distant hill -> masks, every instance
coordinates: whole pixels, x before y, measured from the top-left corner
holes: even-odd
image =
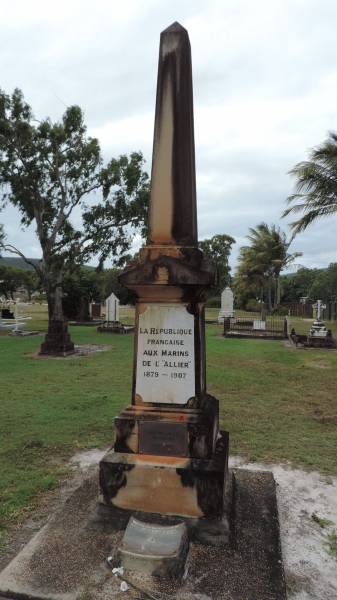
[[[0,258],[0,266],[3,265],[7,267],[11,267],[21,269],[25,269],[32,270],[33,268],[32,266],[26,263],[23,259],[19,257],[7,256],[3,256],[1,257]],[[29,258],[28,256],[28,260],[29,260],[35,264],[39,263],[41,259]],[[91,265],[83,265],[88,269],[95,269],[95,267]]]
[[[0,266],[3,265],[9,267],[21,269],[25,269],[32,270],[33,268],[32,266],[26,263],[23,259],[19,257],[7,256],[4,256],[0,257]],[[27,259],[34,263],[37,264],[40,262],[40,259],[29,258]]]

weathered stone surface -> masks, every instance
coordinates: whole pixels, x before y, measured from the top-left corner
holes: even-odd
[[[188,528],[191,541],[188,556],[188,577],[182,580],[174,579],[167,585],[161,577],[134,576],[133,571],[127,571],[128,579],[137,583],[138,587],[173,596],[178,600],[205,598],[212,600],[286,600],[274,479],[270,473],[236,470],[234,480],[233,508],[231,512],[233,519],[230,544],[209,545],[206,538],[204,544],[197,543],[191,532],[192,525],[196,523],[200,527],[206,520],[188,520],[141,513],[136,513],[136,518],[149,523],[173,525],[183,521]],[[120,597],[120,580],[112,576],[105,559],[110,555],[114,566],[120,565],[118,551],[124,530],[132,512],[104,505],[97,505],[97,473],[93,472],[66,501],[49,520],[47,524],[0,574],[0,597],[41,600],[109,600]]]
[[[212,519],[222,517],[225,507],[224,503],[228,458],[228,435],[223,433],[216,442],[215,451],[210,459],[200,459],[171,456],[159,456],[131,453],[122,454],[112,451],[104,456],[100,464],[100,485],[104,502],[120,508],[169,515],[177,515],[196,518],[204,517]]]
[[[194,518],[222,518],[224,514],[224,497],[227,469],[228,435],[219,435],[218,401],[206,393],[206,378],[204,304],[208,290],[217,277],[215,267],[198,248],[195,181],[191,52],[187,31],[176,22],[162,33],[160,45],[150,204],[150,215],[148,243],[120,277],[120,282],[136,294],[135,352],[133,373],[132,404],[116,420],[116,440],[113,452],[109,452],[100,464],[100,483],[104,502],[130,510],[178,515]]]
[[[190,44],[187,31],[178,23],[174,23],[161,33],[158,70],[156,109],[153,152],[150,212],[150,223],[149,242],[155,244],[170,244],[188,246],[197,245],[197,226],[193,112],[192,73]]]
[[[184,568],[189,545],[186,526],[183,522],[173,525],[160,525],[152,523],[147,523],[131,517],[125,532],[118,552],[122,565],[127,569],[166,578],[175,578],[182,575]]]
[[[45,340],[41,345],[40,354],[43,355],[59,355],[63,356],[67,354],[75,352],[74,344],[71,340],[68,330],[67,323],[63,321],[51,320],[48,327],[48,331],[46,335]]]
[[[210,396],[205,396],[203,408],[194,408],[191,402],[191,407],[185,408],[167,406],[142,406],[141,404],[129,406],[115,419],[116,439],[114,446],[115,452],[130,453],[142,453],[141,444],[139,438],[139,431],[142,423],[147,422],[154,427],[156,423],[177,424],[186,427],[188,452],[183,454],[192,458],[211,458],[214,452],[214,445],[218,432],[218,423],[217,419],[218,409],[218,403],[216,399]]]

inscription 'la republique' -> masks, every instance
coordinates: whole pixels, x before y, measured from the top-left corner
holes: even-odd
[[[154,335],[192,335],[192,329],[187,329],[181,328],[177,329],[165,328],[144,328],[140,327],[139,329],[139,333],[141,334]]]

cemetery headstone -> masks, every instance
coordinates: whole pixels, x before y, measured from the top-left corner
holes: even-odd
[[[90,306],[90,315],[92,319],[100,319],[101,317],[101,304],[99,303],[91,303]]]
[[[39,354],[43,356],[66,356],[75,353],[75,347],[70,337],[68,330],[68,325],[66,320],[57,314],[53,314],[49,317],[48,324],[48,330],[43,343],[41,345]],[[62,302],[64,294],[61,288],[56,288],[52,294],[56,303],[56,299]]]
[[[316,311],[316,318],[313,324],[310,329],[309,337],[316,338],[326,338],[328,334],[328,330],[326,328],[325,324],[322,319],[324,308],[325,310],[326,306],[320,299],[312,306]]]
[[[204,305],[208,290],[215,280],[215,267],[198,249],[195,170],[191,57],[188,33],[181,25],[175,23],[161,33],[153,153],[148,242],[140,251],[137,266],[129,266],[120,277],[120,282],[136,294],[135,356],[133,374],[132,403],[115,419],[116,439],[113,450],[107,453],[100,463],[100,484],[103,501],[112,507],[162,515],[178,515],[188,519],[189,527],[201,528],[204,536],[210,522],[209,539],[228,540],[228,523],[225,518],[224,497],[227,478],[228,434],[219,430],[218,401],[206,392]]]
[[[105,301],[105,318],[108,323],[114,323],[119,322],[119,300],[115,294],[111,292],[111,294]]]
[[[266,330],[266,321],[261,319],[254,319],[253,322],[253,329],[256,330]]]
[[[234,316],[234,296],[231,289],[228,285],[223,291],[221,295],[221,308],[218,317],[218,322],[223,324],[224,319],[233,318]]]

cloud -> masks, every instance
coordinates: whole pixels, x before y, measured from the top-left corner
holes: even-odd
[[[337,6],[334,0],[255,0],[213,0],[209,3],[199,0],[125,0],[121,3],[99,0],[94,4],[86,0],[59,1],[57,5],[39,0],[14,0],[2,6],[0,29],[2,48],[0,56],[1,87],[8,92],[20,86],[38,118],[48,116],[58,120],[67,105],[78,104],[84,109],[89,133],[98,137],[106,158],[135,150],[143,150],[150,172],[159,38],[160,31],[177,19],[189,30],[193,60],[199,232],[201,238],[220,233],[228,233],[238,240],[231,259],[233,264],[249,228],[262,221],[279,223],[285,230],[287,221],[279,219],[285,207],[285,198],[292,192],[293,183],[287,174],[294,164],[306,157],[308,149],[322,142],[329,130],[337,128],[337,87],[335,25],[337,18]],[[332,219],[319,222],[296,238],[292,249],[304,251],[301,263],[309,266],[324,266],[337,259],[334,234],[336,222]],[[8,209],[0,215],[8,235],[26,252],[38,257],[40,251],[32,228],[24,233],[17,228],[17,215],[14,209]]]

